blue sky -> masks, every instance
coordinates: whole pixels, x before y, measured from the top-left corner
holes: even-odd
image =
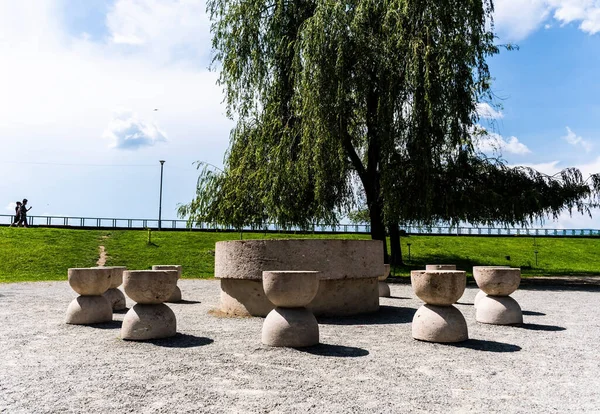
[[[207,70],[210,57],[209,23],[202,0],[23,0],[0,2],[0,92],[0,212],[10,213],[10,203],[27,196],[34,209],[30,214],[154,218],[158,215],[159,159],[165,159],[163,218],[176,218],[176,206],[193,198],[196,176],[192,162],[202,160],[221,166],[232,123],[225,118],[220,88],[215,85],[217,75]],[[518,43],[520,51],[504,52],[490,60],[496,98],[495,107],[481,106],[484,125],[494,134],[480,145],[483,150],[501,155],[512,165],[529,165],[549,174],[570,166],[580,167],[585,174],[600,172],[600,84],[600,0],[497,0],[495,21],[500,43]],[[557,222],[547,221],[546,227],[600,228],[600,213],[593,219],[565,214]]]

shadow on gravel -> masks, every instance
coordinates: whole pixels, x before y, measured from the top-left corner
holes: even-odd
[[[365,356],[370,354],[367,350],[361,348],[344,346],[339,345],[321,344],[317,345],[303,348],[294,348],[298,351],[320,356],[341,357],[360,357]]]
[[[522,311],[522,314],[528,316],[546,316],[546,314],[544,313],[532,311]]]
[[[536,324],[524,323],[520,325],[515,325],[515,327],[528,330],[537,331],[563,331],[567,329],[559,326]]]
[[[158,346],[169,348],[189,348],[203,346],[208,345],[214,342],[212,339],[204,337],[198,337],[193,335],[177,333],[175,337],[151,340],[147,341],[147,342],[152,344]]]
[[[472,306],[474,306],[474,303],[470,303],[456,302],[457,305]]]
[[[501,353],[510,352],[516,352],[521,351],[522,348],[516,345],[492,341],[474,339],[470,339],[462,343],[452,344],[446,344],[449,346],[460,348],[466,348],[475,350],[480,351]]]
[[[186,300],[182,300],[178,302],[175,303],[178,304],[198,304],[202,303],[200,301]]]
[[[400,324],[413,322],[412,320],[417,309],[411,308],[388,306],[380,306],[379,310],[380,311],[362,315],[335,317],[317,317],[317,319],[320,324],[333,325],[366,325],[389,324]]]
[[[393,299],[397,299],[408,300],[412,298],[404,297],[394,296],[389,296],[388,298]]]
[[[113,313],[116,314],[126,314],[129,310],[131,308],[126,308],[122,310],[113,310]]]
[[[530,282],[525,284],[521,283],[519,286],[519,290],[528,290],[551,291],[566,291],[564,290],[573,291],[592,292],[596,292],[600,291],[600,285],[586,284],[578,284],[574,283],[570,284],[568,282],[564,283],[548,285],[539,284],[535,284],[535,282]],[[545,282],[549,284],[554,282]]]
[[[86,326],[98,329],[120,329],[122,325],[122,321],[118,320],[112,320],[114,321],[104,323],[85,325]]]

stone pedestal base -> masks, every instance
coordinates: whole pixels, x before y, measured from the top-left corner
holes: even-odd
[[[474,307],[477,308],[478,304],[482,298],[487,296],[488,295],[484,292],[480,290],[476,295],[474,299]]]
[[[112,320],[112,307],[108,300],[102,296],[79,296],[69,304],[66,314],[66,324],[84,325],[102,323],[113,321]]]
[[[412,334],[414,339],[430,342],[443,343],[454,343],[468,340],[468,331],[466,322],[461,312],[453,306],[446,306],[424,305],[418,309],[414,316],[412,324]]]
[[[180,302],[182,299],[182,294],[180,289],[177,285],[169,298],[166,302],[175,303]]]
[[[263,324],[262,333],[262,343],[269,346],[280,347],[303,347],[315,345],[319,343],[319,329],[317,321],[312,312],[305,308],[290,308],[276,307],[267,316]]]
[[[126,309],[126,299],[122,291],[117,288],[111,288],[102,295],[108,300],[112,307],[112,311],[120,311]]]
[[[379,297],[390,297],[391,295],[390,289],[388,284],[385,282],[379,281],[378,283]]]
[[[523,318],[522,311],[519,304],[512,298],[508,296],[491,296],[487,295],[479,299],[476,310],[476,321],[482,323],[500,325],[515,325],[523,323]]]
[[[379,301],[378,280],[376,276],[372,278],[320,280],[317,295],[307,307],[317,316],[338,316],[355,315],[379,311]],[[221,279],[220,308],[222,312],[234,316],[265,316],[275,307],[266,297],[261,280],[235,279]]]
[[[127,313],[124,318],[121,330],[121,338],[125,340],[134,340],[139,341],[171,337],[176,335],[176,320],[175,315],[169,307],[163,304],[146,305],[140,304],[135,304]]]

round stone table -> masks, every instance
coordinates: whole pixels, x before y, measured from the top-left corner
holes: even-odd
[[[292,239],[288,240],[245,240],[217,242],[215,252],[215,277],[221,281],[221,311],[227,314],[243,316],[265,316],[275,307],[265,296],[262,281],[263,271],[294,270],[319,272],[319,287],[316,296],[307,307],[317,316],[322,315],[335,316],[360,314],[377,311],[379,307],[378,277],[385,275],[383,259],[383,245],[381,241],[368,240],[318,239]]]

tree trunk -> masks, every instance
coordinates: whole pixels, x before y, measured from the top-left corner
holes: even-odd
[[[399,228],[397,223],[393,223],[388,225],[390,238],[390,251],[391,249],[390,258],[390,264],[394,266],[398,266],[403,264]]]
[[[376,186],[367,189],[365,185],[365,189],[367,194],[367,202],[369,210],[370,222],[370,232],[372,240],[381,240],[383,243],[384,263],[389,263],[389,259],[386,238],[386,231],[383,219],[383,211],[381,199],[378,189]]]

